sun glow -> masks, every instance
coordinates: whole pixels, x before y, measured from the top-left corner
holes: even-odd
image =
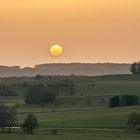
[[[53,45],[50,49],[50,54],[55,57],[58,57],[62,55],[63,51],[62,47],[59,45]]]

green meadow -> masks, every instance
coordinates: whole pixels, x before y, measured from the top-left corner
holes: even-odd
[[[140,132],[132,133],[131,128],[127,126],[127,119],[129,114],[133,112],[140,112],[140,106],[136,106],[115,108],[108,108],[108,101],[111,97],[115,95],[130,94],[134,94],[140,96],[140,76],[128,75],[110,75],[108,76],[98,76],[94,77],[78,76],[55,76],[51,78],[46,77],[40,80],[37,80],[33,78],[4,78],[0,79],[0,84],[5,85],[10,87],[17,92],[18,92],[18,96],[0,96],[0,102],[10,106],[14,105],[18,103],[19,105],[17,110],[19,123],[23,122],[29,112],[33,112],[37,117],[39,122],[39,126],[35,132],[34,136],[24,134],[21,129],[13,129],[13,134],[0,134],[0,139],[7,140],[14,140],[23,139],[36,140],[40,139],[42,140],[46,139],[53,140],[78,140],[76,139],[85,140],[140,140]],[[28,90],[32,85],[42,84],[45,85],[52,84],[57,81],[68,79],[73,81],[75,85],[75,94],[71,96],[66,96],[62,95],[57,97],[58,105],[51,104],[43,106],[35,105],[26,105],[24,101],[24,96]],[[52,135],[51,132],[52,128],[57,130],[57,135]],[[28,86],[23,86],[24,82],[28,83]]]

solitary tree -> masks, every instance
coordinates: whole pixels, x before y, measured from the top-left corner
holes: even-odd
[[[130,70],[133,74],[140,74],[140,62],[136,62],[132,64]]]
[[[34,114],[32,114],[32,113],[28,115],[23,124],[23,131],[29,134],[33,134],[34,133],[34,129],[35,129],[39,126],[37,118]]]
[[[7,132],[11,133],[11,127],[15,126],[17,123],[17,118],[16,111],[14,107],[10,107],[3,105],[1,105],[0,108],[0,126],[2,130],[2,132],[4,132],[4,128],[7,127],[9,128],[9,131]]]
[[[14,107],[10,107],[9,109],[8,118],[7,116],[8,120],[8,124],[7,124],[9,128],[9,133],[11,133],[11,127],[15,126],[16,124],[17,126],[17,116],[16,109]]]
[[[133,132],[135,132],[136,126],[140,124],[140,114],[135,112],[133,113],[132,113],[128,116],[128,120],[127,124],[132,126]]]

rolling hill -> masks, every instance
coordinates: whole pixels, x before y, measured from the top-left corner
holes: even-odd
[[[72,75],[70,74],[79,75],[92,76],[103,75],[120,74],[130,74],[130,65],[132,64],[126,64],[108,63],[71,63],[52,63],[48,64],[43,64],[35,65],[33,68],[29,67],[22,68],[19,66],[0,66],[0,77],[13,77],[30,76],[34,76],[38,74],[45,75]]]

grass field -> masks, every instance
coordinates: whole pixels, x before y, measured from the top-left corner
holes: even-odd
[[[93,107],[103,107],[107,106],[107,102],[111,96],[115,95],[126,94],[131,94],[140,95],[140,75],[134,76],[136,75],[111,75],[107,76],[87,77],[76,76],[72,76],[52,77],[51,79],[47,77],[40,80],[37,80],[33,78],[1,78],[0,80],[0,84],[7,85],[20,94],[19,95],[18,97],[5,97],[7,98],[0,97],[0,102],[2,101],[3,102],[10,105],[14,105],[16,103],[24,104],[24,95],[32,85],[40,84],[47,85],[64,80],[69,79],[73,81],[75,85],[75,95],[73,96],[59,96],[57,99],[58,102],[57,107],[66,108],[72,108],[74,105],[74,108],[80,108],[87,107],[88,102],[90,99],[90,106]],[[28,86],[23,86],[24,83],[28,83]],[[50,105],[50,108],[54,108],[54,106]]]
[[[9,136],[7,135],[3,135],[1,136],[0,134],[0,139],[5,140],[20,140],[18,139],[23,140],[40,140],[38,139],[44,140],[48,139],[49,140],[73,140],[71,139],[76,140],[138,140],[140,139],[140,135],[138,134],[133,134],[126,132],[122,133],[114,132],[116,133],[110,132],[108,133],[104,132],[100,132],[100,133],[96,131],[95,131],[91,133],[81,134],[83,133],[62,133],[55,136],[54,136],[50,134],[36,134],[32,136],[28,135],[18,134],[14,135],[14,134]]]
[[[54,112],[45,112],[35,113],[40,121],[40,128],[127,128],[127,118],[130,113],[135,112],[140,112],[140,106],[134,106],[132,107],[126,107],[111,109],[105,108],[101,108],[93,109],[95,108],[88,109],[70,110],[65,110]],[[19,119],[22,123],[22,121],[26,116],[28,114],[19,114]]]
[[[34,112],[38,119],[40,124],[37,130],[35,135],[31,136],[25,135],[21,130],[17,133],[14,133],[10,135],[4,134],[0,134],[0,139],[5,140],[12,140],[25,139],[36,140],[40,139],[42,140],[46,139],[53,140],[89,140],[140,140],[140,133],[132,133],[131,129],[127,125],[127,119],[129,114],[133,112],[140,112],[140,106],[125,107],[117,108],[108,108],[107,101],[108,103],[109,98],[115,95],[126,94],[135,94],[140,96],[140,76],[128,75],[111,75],[109,76],[85,77],[54,77],[50,79],[46,78],[40,80],[36,80],[32,78],[12,78],[0,79],[0,84],[7,85],[16,90],[19,94],[18,96],[8,97],[0,97],[0,102],[9,105],[14,105],[18,102],[20,104],[17,110],[19,123],[23,122],[29,112]],[[76,93],[72,96],[60,96],[56,99],[59,101],[59,105],[47,105],[43,107],[39,106],[31,105],[25,105],[24,100],[24,95],[29,88],[33,85],[40,84],[46,85],[63,79],[70,79],[74,81],[75,85],[75,89]],[[58,135],[55,136],[51,135],[51,129],[58,129]],[[22,86],[23,82],[27,82],[29,86],[27,87]],[[90,99],[90,105],[87,103]]]

